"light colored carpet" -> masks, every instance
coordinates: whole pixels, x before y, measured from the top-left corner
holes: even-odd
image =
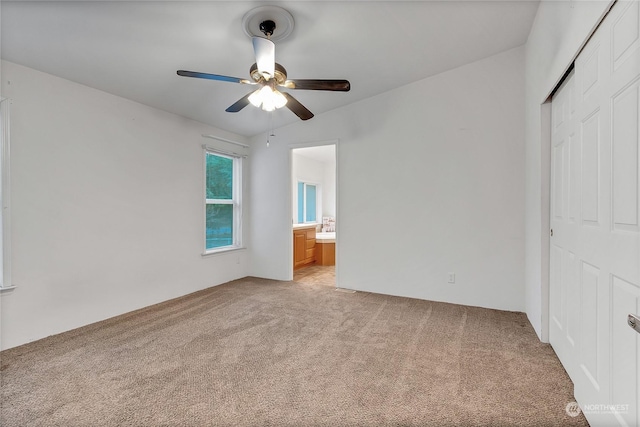
[[[584,417],[567,417],[564,406],[572,400],[572,385],[549,345],[541,344],[523,314],[365,293],[343,293],[326,286],[246,278],[0,353],[1,365],[0,425],[5,426],[495,426],[518,426],[587,425]]]

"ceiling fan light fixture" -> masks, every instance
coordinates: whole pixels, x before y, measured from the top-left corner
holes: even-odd
[[[287,98],[280,92],[271,88],[269,85],[265,85],[260,89],[252,93],[248,98],[249,102],[254,106],[260,108],[265,111],[272,111],[284,107],[287,102]]]
[[[277,90],[273,90],[273,99],[275,108],[279,109],[280,108],[284,107],[287,103],[287,99],[282,93]]]
[[[255,107],[260,107],[262,103],[262,91],[267,87],[265,86],[253,92],[248,98],[249,102]]]

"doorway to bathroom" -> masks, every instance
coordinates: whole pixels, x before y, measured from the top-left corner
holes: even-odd
[[[292,148],[291,153],[292,234],[293,274],[294,281],[306,285],[336,286],[336,227],[337,223],[336,144],[332,143]]]

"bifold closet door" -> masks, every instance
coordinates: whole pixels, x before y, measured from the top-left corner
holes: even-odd
[[[639,142],[640,122],[640,6],[638,1],[621,1],[616,3],[576,60],[574,70],[554,96],[552,103],[551,191],[550,296],[550,341],[574,383],[577,400],[592,425],[640,426],[640,335],[627,324],[628,314],[640,315],[640,158]]]

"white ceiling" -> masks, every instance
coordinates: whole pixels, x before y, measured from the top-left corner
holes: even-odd
[[[243,31],[241,23],[244,13],[257,6],[275,4],[288,10],[294,16],[295,26],[292,35],[276,44],[276,60],[286,68],[289,78],[349,79],[352,88],[350,92],[289,91],[316,115],[521,45],[525,43],[536,13],[538,1],[295,1],[274,2],[254,1],[99,1],[43,2],[2,0],[1,6],[1,58],[243,135],[254,136],[270,128],[269,114],[250,106],[238,113],[225,113],[226,108],[251,90],[250,86],[176,76],[176,70],[182,69],[247,78],[250,65],[254,62],[251,40]],[[285,107],[273,113],[272,124],[275,128],[300,120]]]

